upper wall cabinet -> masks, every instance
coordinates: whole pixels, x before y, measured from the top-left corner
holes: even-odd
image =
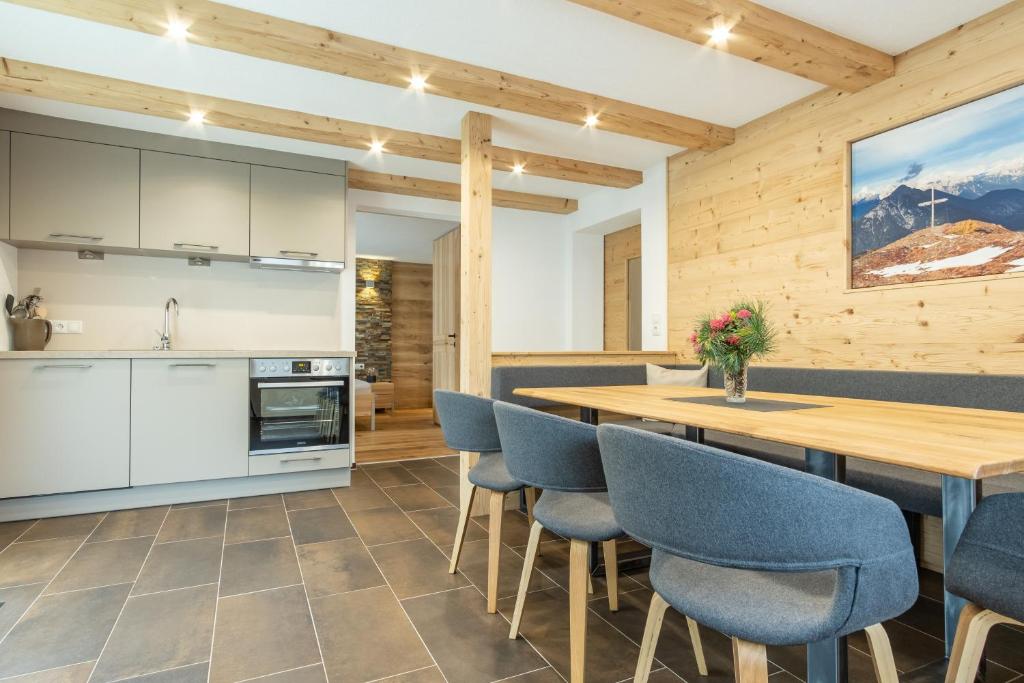
[[[10,132],[0,131],[0,239],[6,239],[10,237],[10,226],[9,222],[10,202]]]
[[[242,256],[249,255],[249,164],[158,152],[141,151],[140,241],[142,249]]]
[[[139,248],[139,150],[122,147],[17,133],[11,135],[11,177],[10,236],[13,240],[80,244],[95,247]]]
[[[345,178],[341,176],[260,166],[253,166],[251,194],[251,256],[300,258],[340,262],[345,261]]]

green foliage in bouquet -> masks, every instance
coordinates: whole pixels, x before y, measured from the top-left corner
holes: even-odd
[[[765,316],[766,306],[763,302],[744,302],[737,304],[724,313],[707,315],[699,319],[695,330],[690,338],[695,354],[702,363],[713,365],[726,373],[737,374],[754,358],[762,358],[776,350],[776,331]]]

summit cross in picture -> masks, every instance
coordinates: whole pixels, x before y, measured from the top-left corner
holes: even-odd
[[[852,144],[851,286],[855,288],[1024,272],[1024,86],[1019,86]]]

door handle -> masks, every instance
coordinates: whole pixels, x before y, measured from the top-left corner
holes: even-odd
[[[89,369],[94,366],[91,364],[45,364],[37,366],[40,369]]]
[[[195,249],[202,249],[210,251],[217,251],[220,247],[217,245],[210,245],[190,243],[176,242],[173,246],[177,249],[184,249],[188,248]]]
[[[103,240],[104,236],[82,235],[63,233],[50,233],[48,236],[53,239],[80,240],[84,240],[97,242]]]
[[[284,256],[306,256],[310,258],[315,258],[318,256],[318,252],[297,251],[289,250],[280,250],[280,254]]]
[[[281,463],[295,462],[308,461],[318,461],[324,459],[319,455],[307,455],[305,456],[283,457],[280,460]]]
[[[171,367],[185,367],[208,368],[212,368],[216,367],[216,363],[173,363],[168,366]]]

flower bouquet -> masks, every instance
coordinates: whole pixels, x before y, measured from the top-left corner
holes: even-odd
[[[707,315],[697,321],[697,326],[689,339],[700,362],[718,367],[723,373],[727,401],[737,403],[746,402],[747,370],[751,358],[762,358],[775,350],[776,331],[765,316],[765,303],[741,302],[720,315]]]

